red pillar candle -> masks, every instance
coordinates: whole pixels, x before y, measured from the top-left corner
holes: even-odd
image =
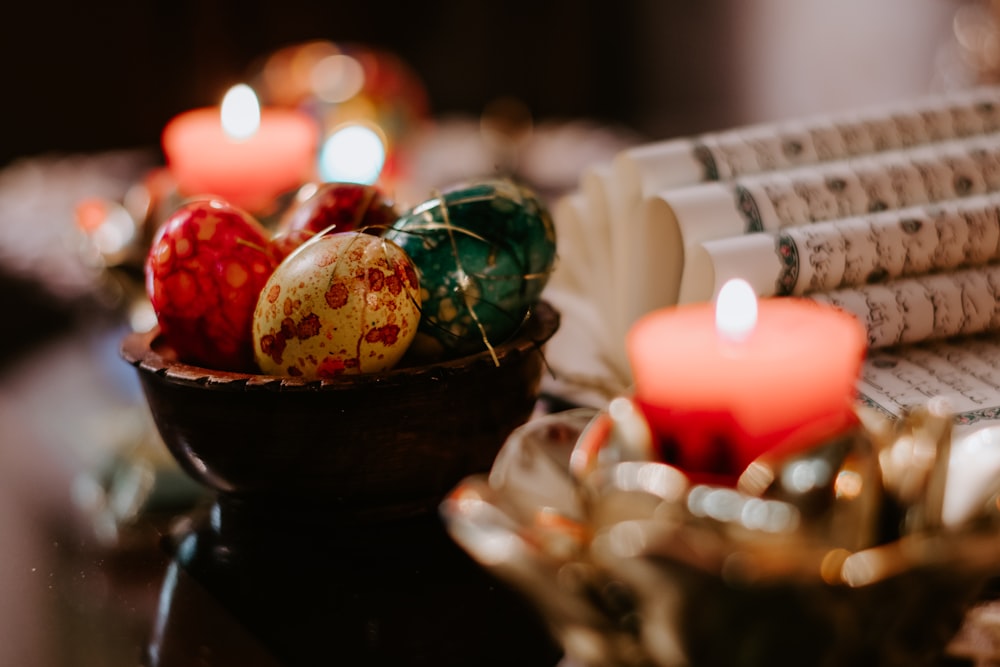
[[[232,88],[222,106],[197,109],[177,115],[165,126],[161,139],[168,167],[182,195],[214,195],[251,212],[267,211],[278,195],[295,188],[314,177],[318,139],[318,126],[310,116],[297,110],[270,108],[260,109],[255,96],[245,97],[247,87]],[[240,128],[241,122],[253,117],[259,112],[259,123]]]
[[[730,293],[728,283],[719,297],[718,310],[709,302],[657,310],[640,319],[630,330],[626,343],[634,381],[634,400],[645,415],[656,438],[662,458],[694,475],[734,480],[753,459],[777,446],[791,449],[808,446],[840,432],[854,424],[855,385],[866,350],[864,330],[852,315],[805,299],[775,298],[757,301],[748,285],[742,306],[724,303],[723,293]],[[752,314],[742,329],[725,324],[742,309]]]

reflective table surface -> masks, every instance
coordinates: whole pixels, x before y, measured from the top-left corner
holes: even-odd
[[[0,664],[56,667],[60,665],[303,665],[338,659],[350,664],[438,665],[487,664],[555,665],[560,655],[532,608],[479,567],[447,536],[436,513],[354,527],[298,517],[215,507],[212,498],[172,469],[170,460],[129,444],[150,426],[130,368],[116,357],[120,330],[110,327],[73,331],[44,343],[5,369],[0,387],[0,579]]]

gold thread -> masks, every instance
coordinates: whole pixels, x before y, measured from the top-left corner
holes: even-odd
[[[462,277],[469,278],[469,274],[465,270],[462,264],[449,215],[447,200],[439,193],[434,193],[438,198],[452,250],[454,260],[459,277],[459,287],[466,307],[480,332],[483,341],[494,363],[495,367],[499,367],[499,360],[495,351],[487,336],[485,329],[471,303],[463,285]]]

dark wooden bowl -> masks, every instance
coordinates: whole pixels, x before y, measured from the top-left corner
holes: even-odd
[[[154,420],[170,452],[192,477],[218,492],[223,499],[262,506],[310,508],[325,514],[392,517],[432,510],[465,475],[488,470],[509,433],[528,419],[536,401],[545,364],[540,348],[559,328],[559,313],[546,303],[539,304],[514,339],[496,348],[498,366],[487,352],[442,363],[321,381],[216,371],[172,361],[156,330],[125,336],[121,356],[136,368]]]

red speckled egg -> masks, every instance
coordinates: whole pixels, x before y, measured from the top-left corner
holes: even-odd
[[[262,287],[279,262],[270,247],[268,235],[264,227],[247,213],[220,200],[208,199],[191,202],[180,207],[161,226],[152,242],[145,264],[146,286],[164,338],[181,360],[191,364],[229,371],[255,371],[251,337],[253,313]]]
[[[271,248],[274,253],[279,259],[283,259],[305,242],[315,236],[315,232],[303,229],[280,231],[271,239]]]
[[[273,273],[261,292],[253,320],[254,351],[258,365],[264,373],[320,379],[346,374],[377,372],[391,368],[401,359],[415,336],[420,318],[420,294],[416,271],[408,255],[393,242],[361,232],[345,232],[314,239],[286,258]]]
[[[339,233],[353,231],[368,231],[374,234],[379,234],[395,222],[398,215],[393,203],[375,186],[353,183],[324,183],[315,192],[290,210],[280,222],[274,241],[276,250],[284,257],[305,240],[319,233]]]

